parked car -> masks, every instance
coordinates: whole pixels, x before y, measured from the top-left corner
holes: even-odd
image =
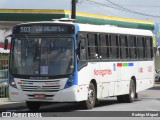
[[[160,68],[159,70],[155,70],[155,82],[160,82]]]

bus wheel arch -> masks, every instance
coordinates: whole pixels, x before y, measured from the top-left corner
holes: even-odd
[[[90,82],[91,84],[92,82],[95,88],[96,94],[96,104],[99,104],[99,101],[97,97],[97,83],[95,79],[92,79]]]
[[[136,81],[133,79],[130,80],[129,89],[129,94],[125,95],[125,98],[126,102],[130,103],[134,102],[136,95]]]
[[[93,84],[95,88],[96,94],[96,99],[97,97],[97,83],[95,79],[92,79],[90,83],[94,83]]]
[[[136,77],[134,76],[132,76],[131,79],[132,80],[134,81],[135,87],[136,88],[137,88]]]
[[[88,96],[87,100],[83,101],[80,102],[82,108],[86,109],[90,109],[94,108],[95,105],[97,100],[97,84],[95,80],[91,80],[90,84],[89,82],[88,92]]]
[[[137,77],[133,76],[132,75],[131,80],[133,80],[135,84],[135,98],[138,98],[137,87],[136,78]]]
[[[128,91],[129,89],[129,94],[123,95],[121,95],[117,96],[117,100],[122,103],[127,102],[128,103],[132,103],[135,99],[136,97],[137,99],[138,95],[136,92],[136,80],[135,76],[132,76],[129,84],[129,88]]]

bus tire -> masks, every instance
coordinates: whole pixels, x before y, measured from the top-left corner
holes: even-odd
[[[126,102],[125,97],[125,95],[119,95],[118,97],[117,95],[117,100],[119,103],[123,103]]]
[[[135,96],[136,99],[138,99],[138,93],[136,93]]]
[[[41,103],[40,102],[36,102],[26,101],[26,105],[30,111],[35,111],[39,110],[40,106],[41,106]]]
[[[130,83],[129,94],[128,94],[125,96],[126,102],[131,103],[135,100],[136,90],[135,82],[131,79]]]
[[[81,103],[81,107],[85,109],[90,109],[94,108],[94,107],[96,103],[96,94],[95,87],[92,82],[91,84],[90,82],[88,90],[88,99],[85,101],[79,102]]]

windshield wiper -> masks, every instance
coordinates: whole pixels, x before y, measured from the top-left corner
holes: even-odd
[[[31,43],[27,35],[23,35],[27,38],[28,44],[28,45],[33,51],[33,46],[32,48]]]
[[[48,54],[49,54],[55,49],[56,45],[56,43],[57,39],[53,40],[55,41],[51,40],[50,41],[50,42],[48,46]]]

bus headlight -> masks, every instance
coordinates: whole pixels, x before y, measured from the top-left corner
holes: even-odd
[[[16,84],[12,75],[9,75],[9,85],[15,88],[17,88]]]
[[[74,74],[71,74],[68,78],[68,79],[64,88],[65,89],[71,87],[73,84],[74,78]]]
[[[73,82],[74,78],[73,74],[72,76],[71,74],[68,79],[72,82]]]

